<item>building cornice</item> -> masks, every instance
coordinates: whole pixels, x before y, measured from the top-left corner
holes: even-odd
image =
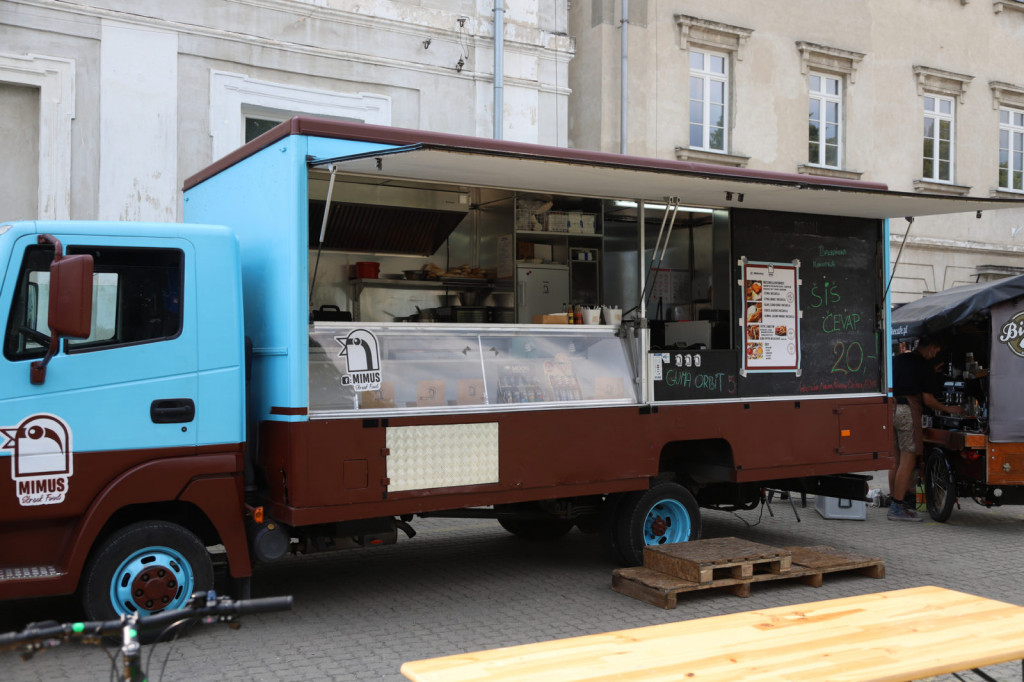
[[[1024,245],[1020,245],[969,240],[948,239],[929,237],[919,237],[911,235],[907,238],[905,246],[921,249],[951,252],[982,252],[994,255],[1017,256],[1024,255]],[[898,245],[903,242],[904,233],[890,232],[890,245]]]
[[[850,83],[854,83],[856,70],[866,54],[841,49],[805,41],[796,41],[796,47],[800,53],[801,67],[801,74],[806,75],[812,70],[822,70],[847,76]]]
[[[754,30],[676,13],[674,18],[679,30],[679,49],[685,51],[689,50],[691,46],[714,50],[718,50],[732,53],[737,61],[743,61],[742,48]]]
[[[1013,12],[1020,12],[1024,13],[1024,3],[1014,0],[996,0],[993,4],[993,9],[996,14],[1001,13],[1004,9]]]
[[[993,108],[998,109],[1002,106],[1012,106],[1020,108],[1024,108],[1024,87],[1015,84],[999,81],[990,81],[989,85],[993,95]]]
[[[919,96],[923,96],[927,91],[957,98],[962,105],[968,84],[973,80],[973,76],[943,70],[919,65],[913,65],[913,72],[917,82],[917,91]]]
[[[749,162],[750,157],[720,152],[715,152],[699,149],[695,149],[681,146],[677,146],[674,151],[677,160],[687,160],[734,167],[746,167]]]

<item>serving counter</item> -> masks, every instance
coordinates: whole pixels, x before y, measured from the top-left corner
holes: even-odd
[[[314,322],[309,329],[309,413],[315,419],[371,412],[385,416],[389,413],[528,409],[637,403],[637,384],[627,342],[613,326],[499,325]]]

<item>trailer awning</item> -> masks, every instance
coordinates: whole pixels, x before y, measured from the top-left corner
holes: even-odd
[[[883,183],[745,168],[737,168],[697,162],[642,157],[324,119],[296,115],[185,180],[185,191],[289,136],[303,136],[311,140],[308,167],[325,168],[333,163],[339,171],[380,178],[382,184],[392,179],[529,192],[664,203],[667,197],[678,197],[683,205],[711,208],[742,208],[879,219],[912,217],[1024,207],[1024,200],[960,197],[889,191]],[[317,155],[315,140],[352,142],[363,149],[378,149],[351,155]]]
[[[531,192],[665,203],[666,197],[679,197],[683,205],[713,208],[743,208],[880,219],[971,212],[1010,208],[1024,208],[1024,201],[1004,199],[953,197],[889,191],[877,183],[849,183],[821,177],[753,171],[698,164],[565,150],[566,155],[552,156],[430,143],[419,143],[386,150],[333,158],[310,159],[310,167],[326,168],[333,164],[337,171],[367,176]]]
[[[955,287],[932,294],[906,304],[894,310],[891,317],[893,338],[898,339],[916,338],[926,334],[936,334],[961,324],[979,314],[987,313],[992,306],[1020,297],[1024,297],[1024,275],[993,281]]]

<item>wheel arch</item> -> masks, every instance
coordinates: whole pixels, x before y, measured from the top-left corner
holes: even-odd
[[[132,504],[117,509],[107,520],[93,539],[90,554],[109,537],[118,531],[134,523],[141,521],[164,521],[177,524],[196,534],[205,545],[220,544],[221,538],[215,526],[201,509],[193,503],[179,500],[168,500],[166,501]]]
[[[242,509],[233,514],[224,512],[229,505],[224,499],[224,493],[235,491],[240,484],[239,474],[235,473],[235,455],[230,453],[195,457],[185,457],[151,460],[123,473],[98,494],[79,522],[65,553],[65,564],[68,574],[75,576],[70,591],[78,589],[86,562],[101,543],[114,532],[132,523],[145,520],[163,520],[176,523],[196,534],[206,545],[224,543],[232,576],[245,577],[251,574],[251,566],[246,545]],[[200,496],[196,491],[211,492],[215,490],[221,494],[220,499],[212,501],[213,518],[207,509],[210,495]],[[239,537],[227,537],[233,533]]]

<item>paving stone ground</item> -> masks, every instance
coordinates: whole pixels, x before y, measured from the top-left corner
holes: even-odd
[[[946,524],[890,522],[884,508],[868,508],[866,521],[823,519],[815,510],[812,496],[806,508],[776,499],[770,508],[737,513],[704,511],[704,537],[738,537],[770,545],[826,545],[885,559],[886,577],[880,580],[854,574],[826,574],[819,589],[788,580],[755,584],[748,599],[713,590],[683,594],[676,609],[666,611],[615,592],[610,588],[613,565],[605,557],[597,537],[574,531],[556,543],[536,544],[516,539],[491,520],[416,519],[417,536],[387,547],[292,558],[258,568],[253,596],[292,594],[296,606],[291,613],[247,616],[238,632],[219,626],[204,626],[175,644],[150,647],[149,680],[185,680],[381,680],[399,682],[402,662],[437,656],[923,585],[936,585],[1024,605],[1024,506],[986,509],[967,499]],[[12,653],[0,654],[0,678],[9,682],[109,679],[110,661],[98,647],[64,647],[42,652],[26,663]],[[81,618],[68,598],[0,603],[0,632],[16,629],[31,620]],[[1021,680],[1020,662],[985,668],[997,680]],[[886,488],[885,472],[875,472],[872,487]],[[966,681],[982,679],[967,671],[959,676]],[[952,681],[956,677],[944,676],[931,680]]]

